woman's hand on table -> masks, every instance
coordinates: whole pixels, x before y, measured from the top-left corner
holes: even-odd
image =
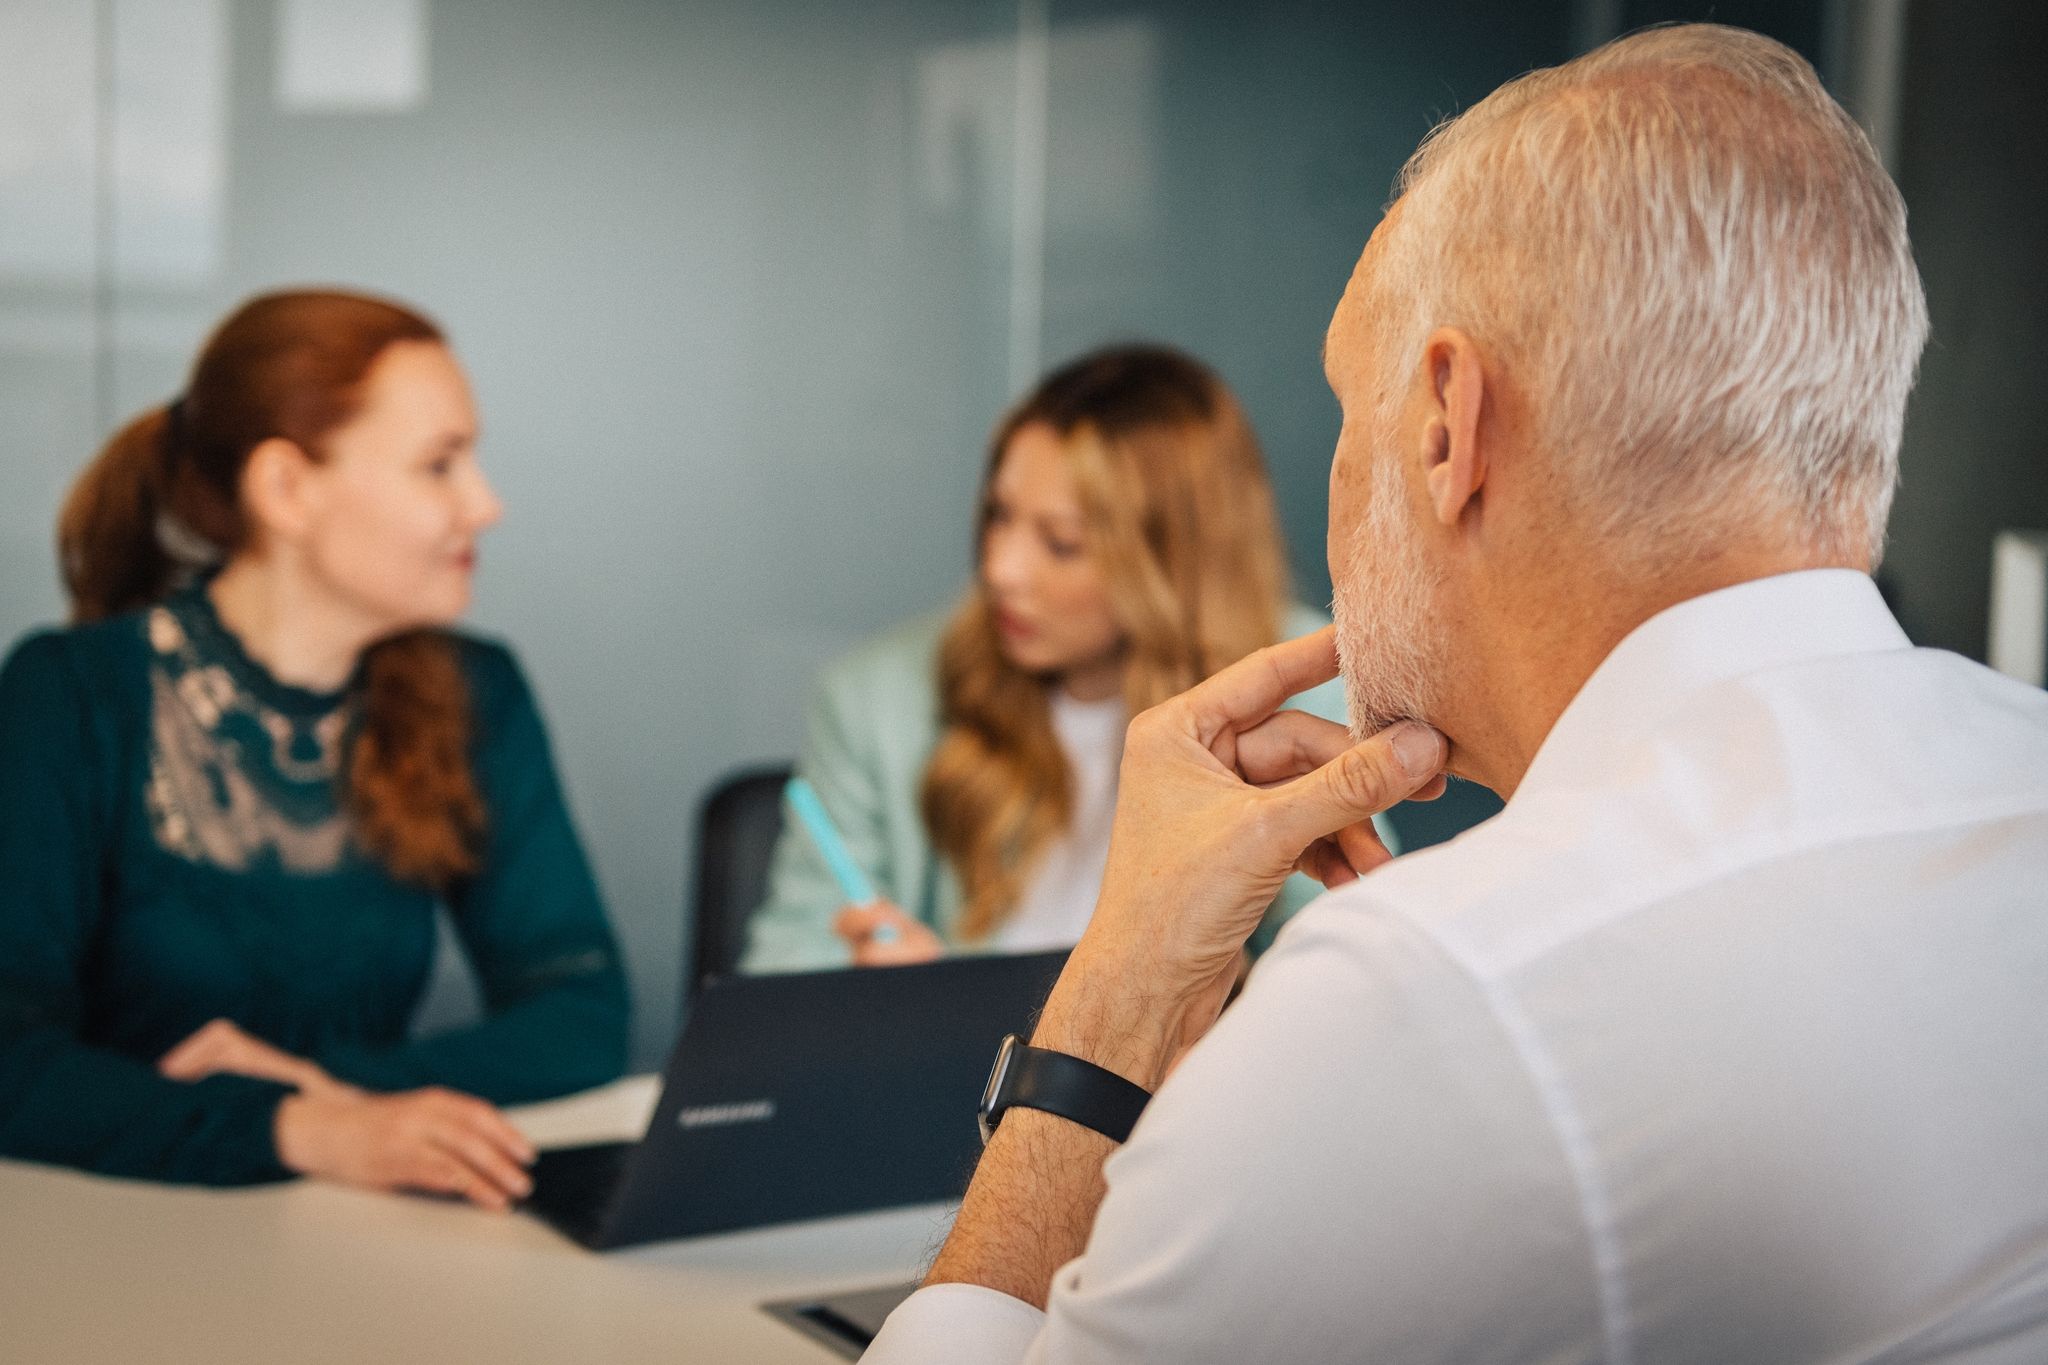
[[[527,1168],[537,1156],[533,1146],[495,1107],[480,1099],[437,1087],[383,1095],[337,1087],[286,1097],[277,1111],[274,1131],[279,1162],[300,1174],[380,1191],[411,1191],[459,1197],[486,1209],[504,1211],[531,1191]]]
[[[931,928],[886,900],[876,900],[863,905],[843,907],[833,922],[833,930],[851,946],[855,966],[880,966],[907,965],[935,960],[945,955],[945,946]]]
[[[377,1095],[337,1081],[316,1064],[263,1042],[223,1018],[203,1026],[161,1058],[157,1070],[170,1079],[190,1082],[224,1072],[277,1081],[299,1090],[280,1104],[273,1128],[280,1163],[298,1173],[377,1190],[408,1190],[456,1196],[486,1208],[502,1210],[531,1192],[526,1168],[536,1157],[530,1142],[494,1107],[481,1099],[438,1088]]]

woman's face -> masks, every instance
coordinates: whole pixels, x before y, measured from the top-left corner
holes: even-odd
[[[1061,438],[1043,422],[1019,428],[1005,445],[992,482],[988,517],[981,550],[980,573],[1005,659],[1022,671],[1057,675],[1072,694],[1087,700],[1115,695],[1121,686],[1123,633],[1114,615],[1105,577],[1086,543],[1084,518]]]
[[[375,361],[365,379],[362,406],[351,420],[329,433],[323,444],[325,458],[308,469],[308,512],[299,543],[309,569],[330,592],[372,625],[390,631],[451,623],[469,606],[478,536],[499,519],[503,510],[475,458],[476,418],[466,379],[449,350],[439,343],[408,341],[391,344]]]

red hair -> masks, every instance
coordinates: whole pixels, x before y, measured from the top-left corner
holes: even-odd
[[[74,484],[60,513],[57,537],[60,569],[76,622],[92,621],[161,601],[191,570],[172,542],[196,537],[224,561],[246,547],[250,529],[240,497],[241,478],[252,451],[265,440],[283,437],[318,461],[325,437],[359,409],[365,378],[385,349],[401,341],[443,343],[438,327],[412,310],[381,299],[335,291],[291,291],[255,297],[225,320],[202,348],[183,398],[140,415],[120,429]],[[444,633],[421,629],[381,641],[367,651],[362,672],[362,719],[346,764],[348,802],[358,842],[399,879],[439,886],[475,870],[485,814],[469,760],[470,697],[453,643]]]

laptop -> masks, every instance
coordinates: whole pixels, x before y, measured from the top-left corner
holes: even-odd
[[[607,1250],[672,1238],[961,1197],[980,1151],[975,1107],[1003,1034],[1026,1034],[1066,959],[1065,951],[1024,955],[958,957],[913,966],[718,978],[696,994],[664,1074],[663,1089],[649,1128],[637,1143],[610,1143],[543,1151],[532,1170],[533,1191],[523,1206],[587,1248]]]
[[[761,1306],[769,1315],[845,1359],[857,1360],[872,1344],[890,1313],[920,1285],[912,1281],[821,1297],[813,1296],[767,1303]]]

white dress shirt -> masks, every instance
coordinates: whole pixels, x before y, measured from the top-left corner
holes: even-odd
[[[1758,581],[1681,603],[1636,629],[1599,668],[1557,722],[1505,812],[1455,841],[1405,858],[1313,903],[1284,931],[1236,1004],[1173,1075],[1105,1170],[1108,1189],[1084,1254],[1057,1272],[1046,1314],[991,1290],[954,1284],[918,1291],[892,1317],[867,1358],[884,1362],[1653,1362],[2048,1361],[2048,696],[1950,654],[1911,648],[1863,575],[1819,570]]]
[[[990,945],[1000,952],[1024,953],[1072,947],[1082,935],[1098,901],[1114,817],[1117,780],[1127,716],[1121,696],[1084,703],[1055,688],[1050,699],[1051,724],[1067,764],[1071,798],[1068,825],[1043,852],[1015,908],[992,935]]]

